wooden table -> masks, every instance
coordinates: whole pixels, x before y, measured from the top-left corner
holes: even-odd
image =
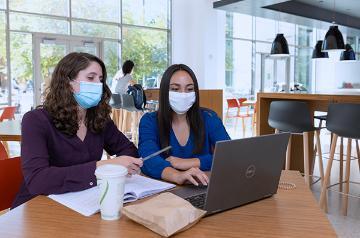
[[[330,103],[360,103],[360,94],[344,95],[340,93],[335,94],[311,94],[289,93],[257,93],[257,112],[256,125],[257,135],[262,135],[275,133],[273,129],[268,125],[268,119],[270,104],[272,101],[281,100],[298,100],[302,101],[307,102],[312,115],[314,114],[314,111],[322,111],[326,112]],[[291,151],[291,162],[290,169],[296,170],[303,171],[303,157],[303,143],[302,136],[293,136],[292,140]],[[313,150],[309,150],[310,165],[313,165]],[[309,148],[313,148],[313,132],[309,139]]]
[[[306,187],[303,179],[297,171],[283,171],[282,180],[295,183],[297,188],[293,190],[279,190],[277,194],[270,198],[211,216],[204,218],[200,222],[190,229],[177,235],[177,237],[265,237],[337,237],[326,216],[319,208],[310,190]],[[159,237],[155,233],[123,216],[117,221],[107,221],[101,220],[100,215],[96,214],[90,217],[85,217],[43,196],[40,196],[0,217],[0,237],[34,237],[38,238],[47,237],[139,237],[143,238],[150,237]]]
[[[0,141],[21,141],[21,121],[17,120],[8,120],[10,121],[6,121],[0,122]]]

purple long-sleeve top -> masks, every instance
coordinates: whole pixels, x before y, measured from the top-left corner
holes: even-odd
[[[58,194],[83,190],[90,188],[97,185],[94,173],[96,168],[96,162],[100,160],[103,153],[103,148],[109,155],[126,155],[138,157],[137,149],[117,128],[110,119],[103,131],[97,134],[88,130],[83,142],[76,135],[68,136],[56,129],[52,122],[51,118],[45,109],[35,109],[25,114],[22,121],[22,131],[21,154],[22,169],[24,177],[24,181],[13,204],[12,208],[16,207],[38,195]]]

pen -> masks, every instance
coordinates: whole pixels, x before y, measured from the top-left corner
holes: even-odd
[[[164,152],[172,148],[170,147],[172,146],[167,146],[169,147],[166,147],[158,151],[147,156],[143,158],[142,157],[142,161],[145,161]]]

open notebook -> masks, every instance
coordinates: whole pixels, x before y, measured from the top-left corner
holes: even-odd
[[[49,195],[48,197],[76,211],[85,216],[89,216],[95,214],[100,210],[99,203],[99,191],[98,187],[94,187],[83,191],[54,195]],[[138,175],[134,175],[131,177],[126,178],[125,186],[124,191],[124,203],[131,202],[141,198],[155,194],[174,187],[176,185],[156,180],[146,177]]]

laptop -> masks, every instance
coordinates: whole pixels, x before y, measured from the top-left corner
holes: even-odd
[[[208,215],[220,212],[269,197],[276,193],[281,173],[285,162],[286,150],[290,133],[280,133],[271,135],[217,142],[215,146],[212,168],[209,185],[200,187],[194,186],[184,186],[171,192],[187,200],[195,206],[206,211]]]

